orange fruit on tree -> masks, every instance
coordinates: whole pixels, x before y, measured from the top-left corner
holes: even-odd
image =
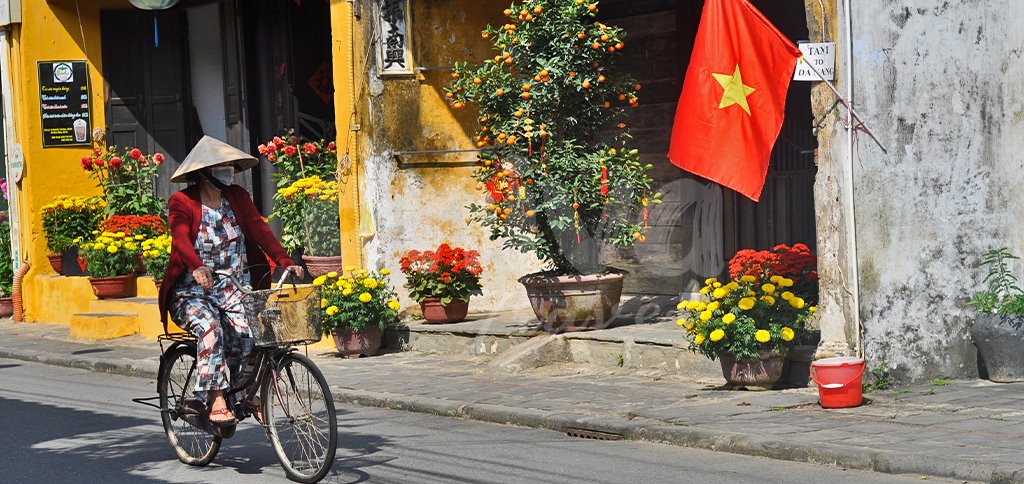
[[[509,57],[505,59],[505,64],[511,64],[513,63],[513,59],[510,57]]]
[[[582,39],[586,38],[586,33],[582,32],[577,33],[577,39]]]
[[[516,110],[512,115],[518,118],[523,116],[523,111],[521,110]]]
[[[495,93],[497,96],[501,96],[506,92],[502,89],[500,88],[496,90]]]
[[[615,148],[612,148],[608,150],[609,152],[609,154],[614,155],[618,152],[617,151]]]
[[[616,49],[620,50],[624,47],[624,43],[620,41],[615,46]]]
[[[457,72],[455,72],[450,76],[454,79],[459,79],[461,76],[461,74]]]
[[[607,48],[608,53],[609,52],[612,53],[616,51],[616,48],[613,46],[611,46]]]
[[[608,108],[612,107],[611,106],[611,103],[607,101],[606,100],[603,104],[603,107]]]
[[[588,11],[593,12],[597,10],[597,5],[595,4],[591,4],[587,6],[588,10]]]
[[[541,129],[538,133],[538,135],[542,138],[546,138],[548,134],[546,130]],[[529,180],[527,184],[532,183],[532,180]]]
[[[585,89],[589,89],[591,86],[591,84],[589,80],[586,80],[582,82],[581,86]]]
[[[574,209],[578,209],[580,208],[580,204],[576,202],[575,201],[572,205],[573,210]]]
[[[505,9],[503,13],[507,16],[511,16],[512,12],[512,10],[510,9]]]
[[[480,85],[482,83],[482,79],[481,79],[477,77],[473,79],[473,83],[476,85]]]
[[[526,213],[526,214],[528,217],[532,217],[535,215],[535,211],[533,210],[528,210]]]
[[[607,78],[603,75],[599,75],[597,78],[597,82],[601,83],[605,81],[606,79]]]
[[[466,224],[470,224],[471,222],[471,218],[467,217],[466,216],[465,221]]]
[[[592,43],[591,46],[594,49],[600,49],[601,46],[599,42],[596,41]]]
[[[600,37],[601,41],[605,41],[605,42],[609,40],[611,38],[606,34],[602,34]]]
[[[619,94],[618,96],[618,100],[621,101],[625,101],[626,97],[625,94]]]
[[[511,209],[507,207],[503,209],[503,213],[506,215],[510,214],[511,213]]]
[[[643,235],[639,232],[634,232],[632,235],[632,236],[634,239],[638,239]]]
[[[524,92],[520,94],[520,97],[523,99],[529,99],[530,97],[530,93],[528,92]]]
[[[532,13],[539,14],[543,11],[543,9],[542,7],[538,5],[539,6],[535,6]]]
[[[483,39],[489,39],[490,35],[488,32],[485,31],[481,33]]]
[[[549,75],[549,71],[546,69],[542,69],[539,73],[540,76],[545,77]]]
[[[510,145],[514,144],[517,139],[518,138],[514,135],[512,135],[508,137],[506,141],[507,144]]]
[[[637,83],[636,85],[635,83],[634,89],[638,91],[641,90],[641,84]]]
[[[574,71],[571,71],[568,73],[569,77],[574,77],[578,74]]]
[[[454,93],[450,92],[447,92],[445,95],[445,97],[450,99],[454,98]]]
[[[584,0],[576,0],[576,4],[581,5],[584,3]]]
[[[534,78],[535,81],[540,82],[542,81],[542,77],[538,74],[539,75],[535,75]]]
[[[523,84],[522,86],[522,90],[525,91],[530,91],[531,87],[531,85],[529,84]]]

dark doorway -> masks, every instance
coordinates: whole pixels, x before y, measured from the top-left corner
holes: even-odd
[[[187,38],[187,25],[183,10],[177,9],[157,12],[134,10],[106,10],[101,12],[101,36],[106,99],[107,144],[122,147],[137,147],[149,153],[163,152],[168,160],[161,168],[160,180],[166,180],[195,143],[193,124],[195,120],[190,92]],[[169,183],[158,183],[156,195],[168,198],[173,188]]]

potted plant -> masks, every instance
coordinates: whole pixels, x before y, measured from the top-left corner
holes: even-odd
[[[102,232],[94,239],[80,245],[80,256],[84,261],[94,293],[100,299],[130,297],[134,295],[137,265],[139,260],[140,244],[134,237],[128,237],[124,232]]]
[[[480,275],[482,268],[478,260],[479,252],[458,247],[453,248],[443,243],[434,251],[425,251],[411,250],[400,259],[401,270],[407,277],[406,287],[410,290],[410,297],[421,305],[423,317],[427,323],[449,323],[462,321],[468,313],[468,303],[471,296],[482,294]]]
[[[1020,259],[1011,253],[1007,247],[989,250],[982,258],[981,266],[987,269],[987,273],[982,281],[983,289],[977,293],[969,303],[978,313],[970,332],[978,351],[982,364],[981,373],[990,380],[996,382],[1017,382],[1024,381],[1024,354],[1021,350],[1021,341],[1024,341],[1024,291],[1019,287],[1017,277],[1013,275],[1009,267],[1010,261]]]
[[[114,215],[107,218],[100,224],[100,231],[115,233],[124,233],[127,238],[132,238],[137,244],[167,232],[167,226],[162,216],[146,215]],[[140,258],[136,265],[136,274],[143,275],[147,273],[147,266],[140,251]]]
[[[786,354],[803,331],[805,323],[816,310],[802,296],[793,292],[795,280],[765,271],[756,275],[744,274],[723,283],[714,278],[708,278],[699,293],[703,296],[697,300],[680,302],[678,308],[685,313],[676,323],[684,327],[691,340],[690,349],[713,360],[720,359],[724,378],[735,387],[760,388],[771,388],[780,380]]]
[[[141,243],[141,253],[146,269],[146,273],[153,277],[155,286],[159,289],[162,282],[169,259],[171,250],[171,235],[163,234],[156,237],[143,240]]]
[[[163,200],[156,196],[153,187],[160,166],[164,160],[163,154],[145,155],[139,148],[123,149],[113,146],[107,147],[97,144],[92,154],[81,159],[81,166],[103,191],[103,196],[107,203],[105,209],[107,215],[159,215],[163,213]]]
[[[347,357],[374,356],[381,345],[384,327],[396,321],[400,307],[388,276],[390,272],[386,269],[379,272],[373,272],[348,266],[343,275],[333,272],[314,278],[313,285],[321,288],[322,294],[321,305],[324,334],[331,334],[339,353]]]
[[[11,248],[11,230],[7,212],[0,212],[0,317],[5,318],[11,317],[14,313],[14,309],[12,297],[14,270]]]
[[[43,232],[49,253],[47,256],[51,266],[57,274],[64,274],[63,261],[63,253],[74,247],[76,241],[92,237],[94,231],[98,230],[106,204],[105,199],[98,197],[86,197],[62,195],[56,197],[41,208],[42,216]]]
[[[315,175],[310,177],[302,178],[287,186],[279,189],[275,195],[275,210],[273,216],[282,220],[282,244],[287,244],[285,248],[294,249],[300,247],[304,248],[303,258],[310,273],[313,277],[342,270],[342,263],[340,253],[340,221],[338,203],[338,181],[326,181]]]
[[[660,194],[651,192],[650,164],[640,162],[638,151],[627,146],[630,135],[622,121],[625,108],[637,105],[638,83],[614,71],[613,60],[623,48],[624,30],[594,21],[597,3],[533,0],[514,3],[504,12],[510,18],[503,26],[488,26],[481,35],[492,43],[495,56],[473,66],[457,62],[446,96],[455,110],[473,103],[480,112],[477,145],[482,149],[474,176],[486,201],[469,205],[470,221],[489,229],[491,240],[503,239],[505,247],[536,255],[550,270],[521,277],[538,319],[551,331],[608,325],[617,309],[624,274],[600,263],[600,246],[628,247],[646,239],[648,205],[660,202]]]

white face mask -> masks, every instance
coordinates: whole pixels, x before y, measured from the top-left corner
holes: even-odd
[[[215,179],[224,184],[229,186],[233,184],[235,171],[233,166],[216,166],[210,168],[210,175]]]

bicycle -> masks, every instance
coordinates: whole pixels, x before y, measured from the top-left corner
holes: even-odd
[[[337,440],[337,417],[332,395],[322,373],[312,361],[297,352],[296,345],[318,342],[322,334],[319,316],[319,287],[302,296],[293,282],[291,290],[282,288],[291,271],[286,271],[273,289],[253,290],[241,284],[230,272],[218,271],[216,275],[230,278],[242,292],[242,306],[256,345],[224,397],[238,422],[254,414],[253,402],[259,397],[265,433],[289,479],[304,483],[318,482],[329,472],[335,456]],[[157,385],[160,411],[166,435],[181,462],[195,466],[206,466],[218,453],[222,440],[233,436],[237,425],[221,426],[209,421],[206,406],[194,396],[197,346],[195,337],[189,333],[166,333],[159,337],[161,354]],[[235,404],[237,394],[244,396]]]

